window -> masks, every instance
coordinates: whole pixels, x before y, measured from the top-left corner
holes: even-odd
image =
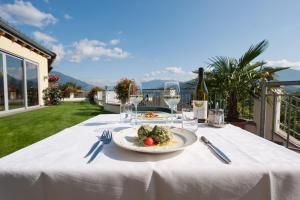
[[[27,98],[27,102],[28,106],[34,106],[39,104],[38,91],[38,72],[37,65],[26,61],[26,72]]]
[[[0,51],[0,111],[3,111],[5,109],[4,104],[5,106],[4,101],[4,81],[3,66],[3,56]]]
[[[23,61],[20,59],[7,55],[6,56],[7,77],[8,96],[8,100],[9,110],[23,107],[25,106],[24,95],[24,74]]]
[[[22,108],[39,105],[39,92],[38,65],[29,61],[16,57],[0,51],[0,112],[7,111],[15,109]]]

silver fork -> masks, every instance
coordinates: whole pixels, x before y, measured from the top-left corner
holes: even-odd
[[[111,142],[112,138],[112,133],[110,131],[106,131],[104,134],[104,138],[101,142],[100,140],[101,143],[100,144],[94,152],[93,154],[87,163],[88,163],[92,162],[103,148],[104,144],[109,144]]]
[[[96,136],[98,137],[98,141],[94,143],[90,150],[89,151],[84,157],[85,158],[91,155],[96,148],[99,144],[99,143],[105,139],[105,135],[107,131],[108,130],[104,130],[101,136],[99,137],[100,136]]]

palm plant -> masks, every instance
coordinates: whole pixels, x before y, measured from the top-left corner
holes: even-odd
[[[228,106],[227,121],[231,122],[235,121],[239,121],[238,102],[250,95],[253,95],[257,97],[257,92],[259,88],[259,80],[263,77],[271,81],[274,77],[274,73],[281,70],[286,69],[282,67],[274,68],[265,66],[266,62],[262,61],[258,61],[254,62],[255,59],[265,51],[268,46],[268,42],[264,40],[259,43],[255,45],[251,45],[251,47],[238,59],[220,56],[214,57],[210,59],[209,67],[211,68],[211,72],[209,74],[208,81],[211,88],[212,86],[214,91],[220,94],[226,99]]]

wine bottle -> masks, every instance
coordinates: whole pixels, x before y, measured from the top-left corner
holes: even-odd
[[[204,70],[203,68],[199,68],[198,75],[198,82],[196,87],[195,94],[193,101],[193,107],[194,115],[197,116],[198,122],[199,123],[205,123],[207,119],[208,101],[208,91],[205,83],[204,76]]]

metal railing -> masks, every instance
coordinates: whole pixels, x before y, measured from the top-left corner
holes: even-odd
[[[293,94],[293,96],[289,95],[282,97],[281,104],[281,108],[284,112],[281,113],[280,118],[280,128],[291,135],[293,137],[299,140],[300,140],[300,94]]]
[[[147,90],[143,90],[144,100],[138,105],[141,107],[153,107],[164,108],[168,108],[168,107],[164,101],[163,98],[163,90],[155,89],[149,89]],[[181,96],[179,104],[177,106],[177,110],[181,110],[182,107],[186,105],[190,105],[191,104],[192,94],[193,91],[191,90],[185,89],[187,90],[181,90],[180,92],[180,96]]]
[[[161,108],[168,108],[163,99],[163,90],[155,89],[151,90],[149,89],[147,90],[143,90],[144,100],[138,105],[141,107],[156,108],[154,107]],[[239,109],[241,117],[245,119],[253,119],[253,112],[254,98],[249,96],[242,100],[239,104]],[[227,108],[228,108],[227,102],[225,98],[216,93],[209,93],[209,100],[208,105],[209,109],[211,108],[215,108],[216,103],[220,104],[219,105],[219,108],[223,108],[226,114],[228,110]],[[191,106],[192,100],[192,95],[194,91],[193,89],[182,89],[180,92],[181,98],[179,103],[177,106],[177,110],[180,111],[183,107],[187,106]]]
[[[87,91],[82,91],[80,92],[74,93],[74,98],[83,98],[87,97],[88,93]]]
[[[239,118],[247,120],[253,120],[254,113],[253,112],[254,101],[254,97],[250,95],[249,95],[238,101],[238,106]],[[224,109],[225,116],[226,116],[229,108],[228,107],[228,103],[226,98],[215,93],[209,93],[209,108],[215,108],[216,103],[218,103],[219,107],[220,108]]]
[[[167,110],[169,109],[163,99],[163,89],[144,89],[143,92],[144,99],[139,105],[138,107],[143,110],[147,109],[155,111],[155,110]],[[240,100],[238,107],[239,107],[240,117],[244,119],[253,119],[253,112],[254,98],[250,96],[244,98],[241,102]],[[215,108],[216,103],[219,103],[219,108],[223,108],[226,116],[228,110],[228,106],[226,98],[217,93],[209,92],[208,109]],[[188,89],[181,89],[180,94],[181,98],[179,103],[177,106],[177,111],[181,111],[182,107],[191,106],[194,91],[193,87]],[[105,103],[118,104],[121,102],[116,98],[116,93],[108,89],[103,96],[105,96]]]
[[[274,136],[275,134],[279,135],[278,131],[283,131],[286,135],[285,139],[285,146],[288,148],[299,151],[299,148],[290,147],[291,139],[295,139],[300,141],[300,94],[296,94],[285,92],[280,92],[280,93],[270,90],[273,88],[279,88],[283,86],[291,86],[300,85],[300,81],[272,81],[268,82],[265,80],[261,80],[261,104],[260,127],[260,136],[266,138],[266,103],[271,97],[272,103],[272,121],[271,140],[274,141]],[[277,105],[279,102],[280,106]]]

